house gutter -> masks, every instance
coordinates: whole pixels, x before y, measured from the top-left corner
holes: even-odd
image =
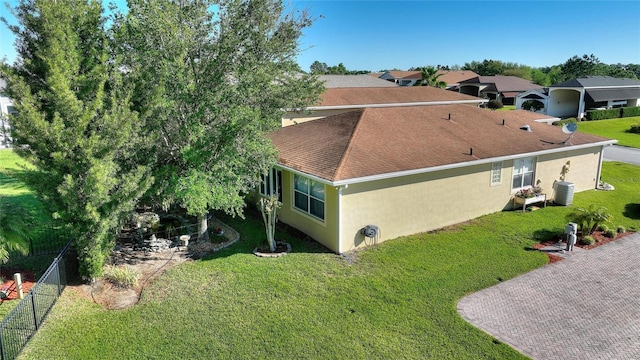
[[[346,105],[317,106],[313,106],[307,107],[303,109],[298,109],[298,111],[311,110],[344,110],[349,109],[372,108],[406,107],[411,106],[420,106],[441,105],[464,104],[481,104],[489,101],[484,99],[480,99],[478,100],[462,100],[444,101],[422,102],[393,103],[370,104]]]

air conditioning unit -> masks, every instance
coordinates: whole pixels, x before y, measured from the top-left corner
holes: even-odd
[[[574,183],[563,181],[556,183],[556,190],[555,195],[554,202],[561,205],[567,206],[572,204],[575,185]]]

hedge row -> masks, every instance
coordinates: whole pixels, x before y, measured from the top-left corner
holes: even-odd
[[[631,117],[640,116],[640,106],[635,106],[637,107],[625,107],[621,108],[621,117]]]
[[[635,107],[629,107],[615,108],[603,110],[591,110],[587,111],[586,116],[587,120],[597,120],[612,119],[624,117],[631,117],[640,116],[640,106]]]

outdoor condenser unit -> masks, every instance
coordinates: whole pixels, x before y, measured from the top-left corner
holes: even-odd
[[[574,183],[563,181],[556,183],[556,189],[554,202],[561,205],[567,206],[572,204],[575,185]]]

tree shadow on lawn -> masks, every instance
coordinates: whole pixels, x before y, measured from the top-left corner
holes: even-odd
[[[245,219],[234,217],[220,213],[216,213],[215,217],[239,233],[240,238],[237,242],[230,246],[213,253],[203,256],[200,260],[208,260],[240,254],[251,254],[256,247],[266,245],[267,241],[263,221],[258,210],[248,207],[244,211]],[[333,252],[304,233],[290,226],[279,222],[276,226],[276,240],[286,242],[290,244],[292,248],[291,253],[333,253]]]
[[[633,203],[629,203],[625,205],[623,213],[624,216],[631,219],[638,220],[640,219],[640,204]]]

